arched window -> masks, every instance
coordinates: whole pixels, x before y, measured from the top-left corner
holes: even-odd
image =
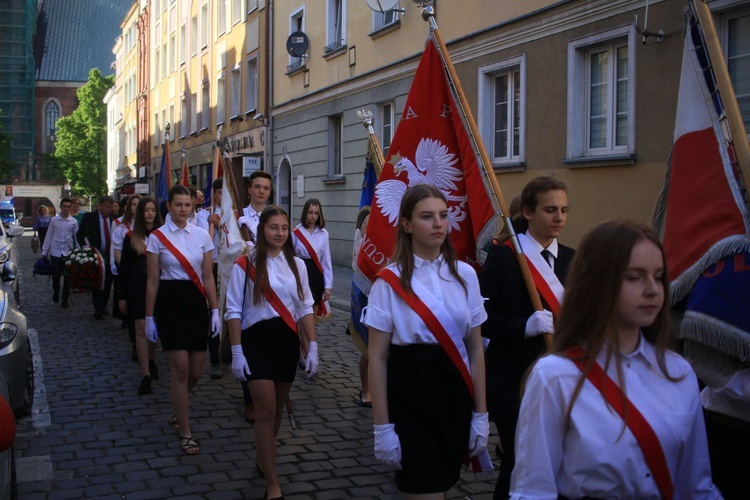
[[[45,133],[44,152],[54,152],[54,144],[53,137],[56,133],[56,123],[60,116],[60,108],[57,102],[53,100],[50,100],[45,107],[45,120],[44,131]]]

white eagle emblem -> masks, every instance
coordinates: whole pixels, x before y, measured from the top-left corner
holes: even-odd
[[[467,201],[467,195],[455,196],[450,194],[458,189],[455,182],[462,179],[463,173],[453,166],[458,160],[454,154],[448,152],[447,147],[438,141],[422,137],[417,148],[415,157],[416,165],[406,157],[401,157],[394,166],[394,172],[397,177],[406,172],[407,179],[405,183],[398,179],[390,179],[377,183],[375,190],[377,205],[393,227],[397,225],[401,200],[408,187],[423,184],[432,185],[441,191],[448,202],[450,228],[460,230],[459,223],[467,217],[463,209]]]

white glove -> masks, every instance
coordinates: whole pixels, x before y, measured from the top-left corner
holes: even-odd
[[[211,335],[212,338],[216,338],[221,331],[222,327],[221,320],[218,309],[211,309],[211,317],[210,321]]]
[[[145,329],[146,335],[149,341],[153,343],[157,343],[159,339],[156,326],[153,317],[149,317],[145,317],[146,322]]]
[[[476,413],[472,412],[472,418],[468,445],[470,458],[476,457],[481,451],[487,447],[489,432],[489,428],[488,413]]]
[[[374,425],[374,451],[375,457],[378,461],[394,470],[401,470],[401,450],[400,441],[396,432],[394,424],[390,423],[388,424]]]
[[[247,381],[246,375],[251,375],[251,372],[243,351],[241,345],[231,345],[232,357],[232,370],[234,377],[241,381]]]
[[[307,377],[308,379],[314,377],[318,372],[319,365],[318,352],[318,346],[316,341],[309,342],[308,353],[306,360],[305,369],[308,373]]]
[[[525,330],[525,336],[528,338],[543,334],[554,334],[553,315],[549,310],[542,310],[540,311],[535,311],[529,318],[526,323]]]

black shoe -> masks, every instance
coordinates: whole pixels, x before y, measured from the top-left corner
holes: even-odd
[[[154,360],[150,358],[149,363],[149,371],[152,379],[154,380],[158,380],[159,378],[159,371],[157,366]]]
[[[53,292],[53,297],[52,299],[53,303],[58,303],[59,301],[59,292]]]
[[[138,395],[147,395],[153,393],[151,386],[151,376],[143,376],[142,380],[138,389]]]
[[[67,299],[63,299],[61,306],[63,308],[69,308],[69,304]]]

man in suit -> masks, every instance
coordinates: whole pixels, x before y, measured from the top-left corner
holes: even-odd
[[[94,307],[94,315],[96,319],[101,319],[108,313],[107,309],[112,283],[112,276],[109,259],[110,254],[112,223],[113,219],[111,215],[114,199],[110,196],[102,196],[99,200],[98,209],[83,215],[77,235],[77,240],[81,246],[89,245],[98,249],[104,259],[105,281],[104,290],[92,290],[91,294]]]
[[[494,498],[509,498],[510,474],[515,463],[514,442],[520,402],[520,387],[524,373],[545,349],[544,334],[553,334],[553,316],[545,302],[545,311],[534,311],[513,249],[503,244],[492,245],[479,277],[482,296],[488,299],[485,304],[489,319],[482,325],[482,335],[490,340],[485,354],[487,403],[491,421],[496,423],[503,451],[500,472]],[[540,176],[529,182],[521,193],[521,215],[514,220],[514,227],[517,233],[525,233],[523,251],[528,255],[535,251],[541,255],[540,265],[549,265],[560,283],[564,284],[568,268],[574,256],[574,250],[557,242],[557,238],[565,226],[568,210],[567,185],[551,176]]]

